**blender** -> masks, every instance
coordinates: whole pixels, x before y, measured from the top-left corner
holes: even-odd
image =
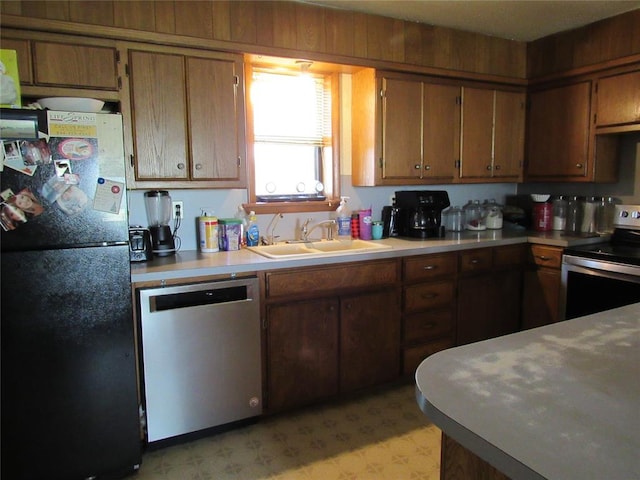
[[[161,257],[173,255],[176,251],[174,238],[169,225],[171,218],[172,200],[167,190],[154,190],[145,192],[145,205],[151,237],[153,254]]]

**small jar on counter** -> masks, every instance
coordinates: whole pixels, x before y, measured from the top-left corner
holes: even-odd
[[[495,230],[502,229],[503,225],[503,215],[502,206],[496,203],[496,202],[493,198],[487,202],[486,201],[484,206],[486,214],[486,227],[489,229],[493,229]]]
[[[567,207],[566,214],[565,231],[568,233],[575,233],[580,231],[581,224],[582,218],[581,207],[581,203],[579,197],[575,196],[567,198]]]
[[[563,231],[566,229],[567,209],[568,204],[565,196],[559,196],[552,201],[553,209],[552,229],[558,231]]]
[[[580,230],[581,233],[596,233],[596,210],[598,205],[601,201],[601,197],[586,197],[582,202],[582,212],[583,212],[581,225]]]

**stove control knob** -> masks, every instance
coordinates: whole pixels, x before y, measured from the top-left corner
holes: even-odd
[[[621,210],[620,213],[620,217],[623,218],[628,218],[629,214],[629,212],[625,210]]]
[[[640,217],[640,211],[634,211],[631,213],[631,217],[635,219],[639,219]]]

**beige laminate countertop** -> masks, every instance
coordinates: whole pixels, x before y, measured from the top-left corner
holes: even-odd
[[[166,280],[213,275],[230,275],[276,269],[330,264],[424,254],[438,253],[485,247],[510,245],[524,243],[532,243],[562,247],[566,247],[603,242],[607,237],[592,237],[568,236],[560,232],[548,232],[544,233],[514,230],[488,230],[479,232],[448,233],[444,238],[420,240],[391,238],[376,241],[391,248],[374,251],[328,253],[312,257],[273,259],[262,256],[247,249],[229,252],[202,253],[198,251],[183,251],[169,257],[157,257],[151,262],[131,263],[131,283]]]

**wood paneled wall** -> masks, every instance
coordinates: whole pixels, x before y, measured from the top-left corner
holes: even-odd
[[[0,3],[0,13],[37,19],[53,20],[199,38],[233,43],[234,47],[246,45],[245,51],[251,53],[250,45],[292,51],[292,56],[299,56],[300,52],[319,53],[361,60],[357,64],[366,64],[365,60],[371,60],[520,79],[526,78],[526,43],[513,41],[441,27],[289,1],[151,1],[147,0],[111,1],[48,1],[13,0]]]
[[[528,78],[536,78],[607,62],[633,55],[640,54],[640,9],[638,9],[573,30],[552,35],[529,43],[527,51]]]

